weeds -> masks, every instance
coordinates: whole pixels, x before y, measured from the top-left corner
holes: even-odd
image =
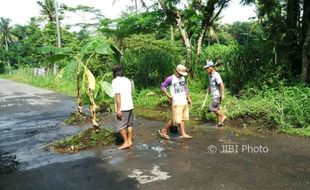
[[[54,142],[51,146],[55,151],[60,152],[77,152],[77,151],[96,146],[102,146],[109,145],[113,144],[114,140],[114,136],[112,131],[113,130],[104,128],[97,131],[96,131],[90,128],[76,135],[67,138],[63,140],[59,140]]]

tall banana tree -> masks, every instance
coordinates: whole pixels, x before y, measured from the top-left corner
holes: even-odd
[[[90,111],[92,118],[92,124],[94,128],[97,128],[98,126],[96,115],[96,111],[98,107],[95,101],[94,93],[96,86],[100,86],[102,93],[106,93],[108,96],[113,97],[112,89],[111,85],[107,82],[102,80],[97,82],[95,77],[89,68],[90,61],[97,55],[106,56],[114,55],[118,59],[120,58],[121,54],[119,50],[115,46],[111,45],[100,39],[97,39],[90,42],[81,48],[79,52],[74,52],[69,48],[65,48],[45,47],[41,48],[41,52],[45,54],[52,53],[56,54],[47,59],[46,62],[52,62],[61,60],[65,59],[70,60],[76,64],[76,73],[77,105],[77,115],[83,113],[82,108],[83,103],[81,97],[82,93],[86,94],[90,103]],[[62,77],[61,76],[65,70],[71,67],[64,67],[60,72],[58,76]]]
[[[1,43],[4,47],[6,51],[9,51],[9,44],[18,40],[18,39],[12,32],[12,27],[10,25],[10,19],[6,19],[1,17],[0,20],[0,39]],[[11,66],[9,62],[6,64],[8,64],[9,74],[11,74]]]

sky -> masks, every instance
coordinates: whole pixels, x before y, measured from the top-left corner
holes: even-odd
[[[9,18],[13,24],[19,24],[24,25],[28,23],[31,17],[39,16],[40,12],[40,8],[36,0],[0,0],[0,17]],[[120,16],[121,12],[125,10],[127,5],[133,5],[133,2],[130,0],[120,0],[116,1],[113,6],[113,0],[57,0],[59,4],[63,3],[71,7],[74,7],[78,5],[85,5],[94,7],[101,10],[104,16],[108,18],[116,18]],[[232,23],[235,21],[247,21],[249,17],[255,17],[254,7],[245,6],[239,5],[239,0],[232,0],[228,8],[227,8],[221,13],[223,23]],[[70,15],[64,20],[74,20],[78,21],[77,16]]]

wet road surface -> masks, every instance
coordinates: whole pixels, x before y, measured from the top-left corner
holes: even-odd
[[[66,126],[62,123],[75,108],[74,99],[51,92],[10,81],[0,79],[0,152],[16,157],[18,171],[0,177],[0,189],[196,189],[234,190],[265,189],[309,189],[310,183],[310,140],[282,135],[248,136],[239,135],[225,129],[217,129],[211,124],[190,125],[189,133],[195,137],[191,140],[178,139],[177,136],[168,141],[159,139],[156,131],[166,123],[162,122],[151,121],[136,117],[134,132],[134,148],[122,151],[118,150],[116,146],[102,147],[73,154],[61,154],[50,152],[46,147],[53,140],[77,133],[86,127]],[[107,116],[102,126],[111,126],[113,122],[113,116]]]

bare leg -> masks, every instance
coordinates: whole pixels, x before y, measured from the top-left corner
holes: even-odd
[[[223,123],[226,118],[226,116],[222,113],[223,112],[219,110],[215,113],[218,115],[218,122],[219,124],[223,124]]]
[[[216,112],[218,111],[214,112],[216,116],[216,123],[218,124],[220,120],[220,115]]]
[[[180,130],[181,136],[184,136],[186,134],[185,131],[185,121],[182,121],[181,124],[177,124],[180,126]]]
[[[129,125],[127,129],[128,139],[128,143],[131,147],[132,143],[133,145],[132,140],[132,127],[130,126]]]
[[[181,133],[180,139],[181,138],[193,138],[187,134],[186,135],[185,128],[185,121],[183,120],[180,125]]]
[[[123,145],[121,145],[118,149],[120,150],[130,147],[128,140],[127,135],[126,129],[121,129],[120,132],[122,136],[124,141]]]
[[[163,133],[167,134],[168,130],[173,126],[173,121],[171,120],[170,119],[162,130]]]
[[[159,130],[160,131],[158,131],[161,137],[165,139],[170,139],[169,135],[167,133],[169,129],[173,126],[173,124],[172,120],[169,120],[164,128]]]

